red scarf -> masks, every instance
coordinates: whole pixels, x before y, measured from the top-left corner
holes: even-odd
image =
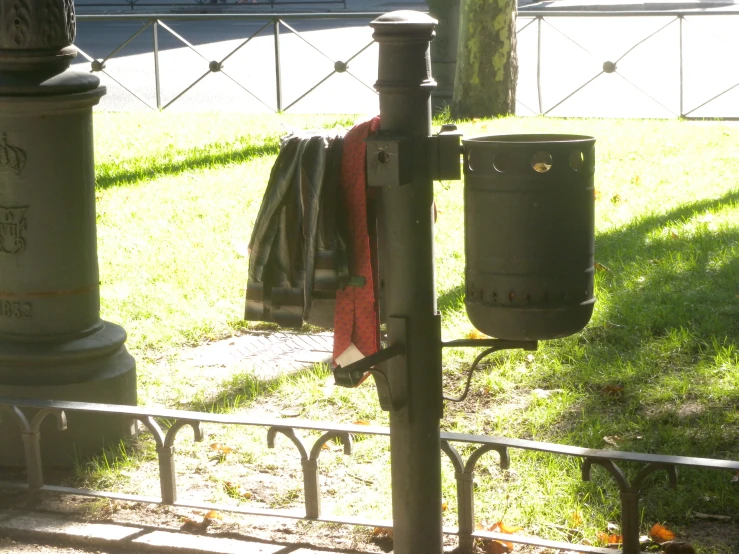
[[[347,287],[337,290],[335,310],[333,355],[334,361],[353,344],[364,357],[378,352],[380,346],[379,317],[376,294],[376,248],[371,247],[367,219],[366,145],[364,141],[369,135],[374,134],[379,130],[380,122],[379,116],[355,125],[345,136],[341,166],[341,177],[340,186],[349,229],[350,251],[353,255],[349,261],[349,275],[365,277],[365,284],[361,287]]]

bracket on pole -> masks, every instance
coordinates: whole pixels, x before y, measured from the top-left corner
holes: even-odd
[[[367,373],[371,374],[375,379],[380,404],[383,411],[397,411],[405,405],[405,394],[398,390],[394,391],[393,382],[388,373],[388,368],[383,364],[393,358],[406,355],[406,346],[404,342],[398,342],[362,359],[345,366],[337,366],[334,370],[335,385],[350,388],[358,386],[364,379]],[[396,318],[398,322],[402,322],[404,329],[403,335],[407,335],[405,318]]]
[[[413,178],[414,163],[413,156],[421,154],[414,148],[413,142],[410,138],[381,131],[381,132],[364,140],[367,145],[367,174],[369,186],[388,187],[395,187],[409,184]],[[427,150],[430,175],[433,180],[460,180],[462,175],[460,162],[462,133],[452,124],[444,124],[438,134],[422,139]]]
[[[412,182],[413,178],[412,142],[410,138],[396,135],[381,131],[375,135],[365,139],[367,146],[366,154],[367,158],[367,180],[369,186],[388,187],[394,187],[406,185]]]
[[[431,144],[430,158],[431,166],[431,176],[433,180],[460,180],[462,176],[461,169],[460,156],[462,152],[461,145],[462,132],[457,130],[457,126],[453,124],[444,124],[437,135],[432,136],[428,139]]]

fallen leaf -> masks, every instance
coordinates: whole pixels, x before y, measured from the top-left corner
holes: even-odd
[[[739,471],[738,470],[732,478],[731,481],[733,483],[739,482]],[[738,296],[739,298],[739,295],[737,295]]]
[[[610,534],[602,532],[598,532],[597,537],[601,542],[607,545],[615,545],[623,543],[623,535]]]
[[[506,534],[514,534],[524,529],[523,527],[515,526],[510,526],[512,527],[507,526],[501,521],[496,524],[499,532]]]
[[[610,396],[621,396],[624,391],[624,387],[620,385],[605,385],[601,390],[603,394]]]
[[[442,502],[441,507],[442,512],[443,512],[447,511],[448,507],[448,505],[445,499],[442,498]]]
[[[203,534],[207,532],[207,528],[211,523],[211,518],[204,517],[203,521],[198,521],[194,519],[189,518],[185,518],[184,522],[179,529],[184,532],[195,534]]]
[[[477,340],[485,339],[490,338],[488,336],[475,329],[474,329],[467,333],[467,338],[475,340]]]
[[[368,426],[372,424],[369,421],[365,420],[358,420],[353,422],[354,425],[361,425]]]
[[[654,542],[660,543],[660,544],[668,541],[672,541],[675,537],[675,534],[660,524],[656,522],[649,532],[650,536]]]
[[[481,544],[483,551],[487,554],[504,554],[514,551],[514,546],[512,542],[504,541],[490,539],[482,539]],[[492,532],[497,532],[505,534],[514,534],[523,529],[522,527],[507,526],[501,520],[488,527],[482,529]]]
[[[678,231],[674,229],[670,229],[670,235],[672,239],[678,239],[679,237]]]
[[[599,272],[610,272],[610,269],[602,264],[598,262],[595,262],[594,265],[595,270]]]
[[[483,541],[482,545],[482,549],[485,554],[506,554],[512,552],[512,544],[491,540]]]
[[[393,529],[374,527],[372,535],[371,542],[377,545],[384,552],[391,552],[393,549]]]
[[[612,436],[604,436],[603,438],[604,442],[613,446],[620,446],[620,445],[623,441],[623,439],[619,436],[616,435]]]
[[[219,512],[215,510],[209,510],[204,517],[205,520],[212,520],[217,519],[222,520],[223,518],[222,514]]]
[[[223,445],[219,443],[211,443],[210,448],[218,452],[219,454],[224,456],[234,451],[235,450],[225,445]]]
[[[573,526],[577,527],[581,526],[583,522],[581,514],[576,511],[572,513],[570,518]]]

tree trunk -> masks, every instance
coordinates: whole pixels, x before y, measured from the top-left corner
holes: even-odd
[[[455,80],[455,87],[452,108],[452,116],[456,119],[505,115],[515,113],[515,93],[518,70],[516,51],[516,0],[463,0],[461,13],[458,58]]]

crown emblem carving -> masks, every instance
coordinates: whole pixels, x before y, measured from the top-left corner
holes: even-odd
[[[3,132],[0,136],[0,171],[10,171],[18,175],[20,175],[26,164],[26,155],[24,151],[17,147],[10,145],[7,140],[7,134]]]

